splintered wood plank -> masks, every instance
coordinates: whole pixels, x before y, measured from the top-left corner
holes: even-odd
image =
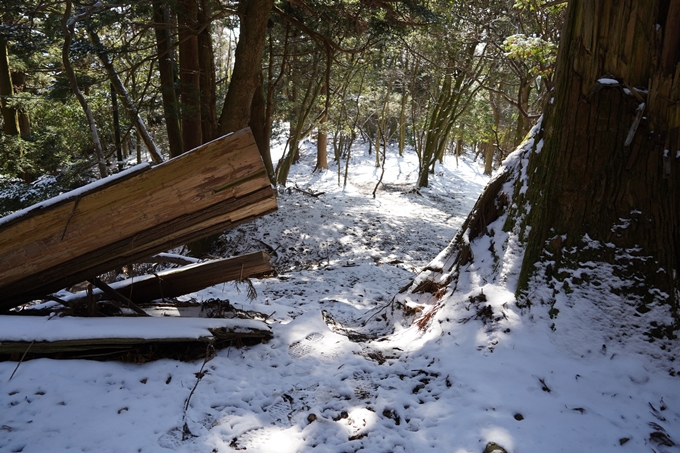
[[[43,209],[33,210],[0,225],[0,311],[109,270],[121,265],[215,233],[276,210],[276,200],[253,137],[248,128],[216,140],[150,169],[101,187]]]
[[[207,261],[169,270],[152,275],[144,275],[120,282],[112,283],[111,288],[135,303],[147,302],[158,299],[176,297],[203,289],[224,282],[242,279],[273,271],[269,263],[270,258],[268,254],[263,252],[256,252],[246,255],[230,258]],[[88,299],[86,294],[77,293],[73,296],[63,299],[67,302],[79,302]],[[102,292],[96,291],[95,296]]]

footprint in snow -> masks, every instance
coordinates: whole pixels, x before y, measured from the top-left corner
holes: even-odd
[[[175,450],[182,445],[182,431],[179,427],[175,427],[166,433],[160,436],[158,440],[159,446],[166,449]]]
[[[289,347],[289,352],[293,357],[300,358],[308,354],[313,350],[312,346],[308,344],[303,340],[292,343]]]
[[[289,354],[296,358],[300,358],[313,352],[316,353],[316,356],[321,359],[326,361],[333,360],[341,355],[342,349],[333,344],[329,344],[329,340],[322,334],[317,332],[312,332],[303,339],[295,342],[289,345]],[[327,341],[321,341],[325,339]]]
[[[320,333],[314,332],[307,335],[303,340],[297,341],[293,343],[289,346],[289,353],[293,356],[297,358],[303,357],[311,352],[315,347],[310,343],[317,343],[325,337]]]
[[[276,426],[290,426],[290,416],[293,411],[292,404],[292,397],[285,395],[279,397],[273,404],[263,409],[269,414]]]

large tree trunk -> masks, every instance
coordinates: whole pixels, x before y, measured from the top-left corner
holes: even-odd
[[[198,35],[198,53],[200,72],[201,112],[202,138],[204,143],[217,138],[217,118],[216,95],[215,65],[210,23],[212,11],[212,0],[201,0],[198,15],[198,22],[202,30]]]
[[[261,61],[266,35],[267,25],[274,2],[273,0],[241,0],[239,4],[240,27],[239,40],[235,52],[235,64],[225,101],[218,123],[218,130],[221,135],[246,127],[250,119],[250,111],[253,94],[258,85],[257,75],[261,68]]]
[[[171,39],[171,23],[168,5],[160,0],[155,0],[153,4],[154,12],[154,26],[157,44],[159,74],[165,121],[169,144],[170,158],[175,157],[181,154],[183,150],[180,122],[179,107],[175,89],[175,70],[176,64]]]
[[[528,199],[532,207],[526,221],[531,227],[518,290],[526,293],[540,261],[555,261],[548,273],[563,280],[561,270],[576,262],[603,262],[614,266],[618,276],[627,280],[630,286],[618,289],[637,301],[639,311],[644,312],[651,303],[669,303],[676,311],[680,294],[680,158],[677,141],[680,118],[680,0],[639,0],[615,1],[576,0],[569,3],[567,26],[562,37],[556,77],[556,97],[546,115],[543,134],[545,146],[530,160]],[[608,245],[595,249],[591,241]]]
[[[411,302],[425,292],[426,303],[435,305],[414,322],[425,329],[444,302],[445,291],[456,291],[464,275],[516,292],[516,305],[522,309],[545,306],[555,332],[561,332],[563,318],[582,321],[594,341],[644,341],[639,351],[649,353],[648,342],[659,341],[655,354],[673,356],[668,344],[680,326],[680,151],[677,144],[680,121],[680,0],[572,0],[569,7],[558,58],[554,94],[541,125],[532,131],[532,137],[504,162],[504,169],[490,182],[452,243],[419,275],[402,301]],[[566,342],[575,332],[564,331]],[[610,334],[618,330],[622,333],[616,340]]]
[[[198,8],[197,0],[179,0],[178,5],[179,49],[180,67],[180,97],[182,106],[181,117],[183,148],[184,153],[203,144],[201,117],[201,105],[200,72],[198,38],[196,33]]]

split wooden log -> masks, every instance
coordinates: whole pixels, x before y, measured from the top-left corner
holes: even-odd
[[[227,281],[239,280],[272,271],[269,261],[269,255],[263,252],[257,252],[246,255],[224,259],[214,260],[182,267],[161,272],[157,274],[140,276],[120,282],[112,283],[110,287],[123,297],[137,304],[159,299],[176,297]],[[83,292],[62,299],[67,303],[82,302],[87,300],[87,294]],[[103,290],[95,293],[95,297],[101,294]]]
[[[106,179],[0,220],[0,312],[129,263],[235,226],[277,210],[276,199],[252,134],[248,128],[213,141],[155,167],[141,167],[111,180]]]

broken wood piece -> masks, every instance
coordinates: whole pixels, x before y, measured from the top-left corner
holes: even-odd
[[[141,318],[75,318],[71,317],[55,318],[24,316],[0,316],[0,360],[19,360],[23,354],[29,358],[42,357],[65,358],[81,357],[126,359],[132,361],[146,361],[164,357],[194,360],[204,355],[206,343],[218,347],[246,344],[254,344],[271,339],[271,329],[263,322],[254,320],[207,318],[155,317]]]
[[[124,296],[94,276],[93,278],[87,280],[99,289],[105,294],[120,302],[137,313],[142,316],[149,316],[145,311],[128,298]]]
[[[109,285],[115,292],[136,304],[159,299],[176,297],[203,289],[210,286],[229,281],[242,279],[265,273],[272,272],[269,255],[264,252],[257,252],[236,257],[209,261],[164,271],[157,274],[140,276],[120,282],[116,282]],[[82,292],[62,298],[65,302],[69,303],[86,301],[87,295]],[[95,295],[102,294],[100,290]]]
[[[24,211],[19,212],[0,220],[0,312],[4,311],[121,266],[194,240],[218,233],[276,210],[276,199],[252,134],[248,128],[206,144],[157,166],[137,169],[122,177],[103,180]]]

